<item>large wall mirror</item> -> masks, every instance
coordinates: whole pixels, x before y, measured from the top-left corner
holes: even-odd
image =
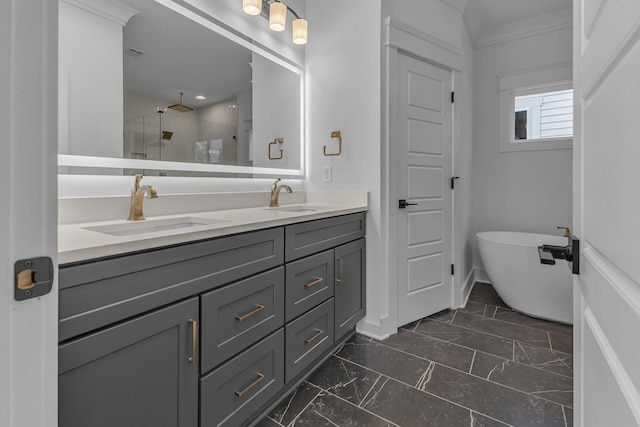
[[[144,173],[150,175],[185,176],[227,176],[246,177],[272,175],[302,176],[304,156],[303,69],[260,47],[207,19],[207,15],[183,3],[166,0],[104,0],[110,4],[119,4],[131,14],[126,23],[113,23],[74,3],[62,0],[60,11],[60,124],[59,164],[61,173],[124,174]]]

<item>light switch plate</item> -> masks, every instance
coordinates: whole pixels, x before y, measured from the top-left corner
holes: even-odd
[[[330,166],[327,166],[323,167],[323,181],[324,183],[328,183],[332,182],[332,167]]]

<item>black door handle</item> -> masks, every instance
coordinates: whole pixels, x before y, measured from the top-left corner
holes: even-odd
[[[406,203],[408,202],[404,199],[400,199],[398,205],[399,209],[405,209],[407,206],[418,205],[417,203]]]

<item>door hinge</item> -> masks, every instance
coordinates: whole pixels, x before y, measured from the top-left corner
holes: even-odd
[[[459,177],[457,176],[453,176],[455,177],[451,177],[451,182],[450,186],[452,190],[453,189],[455,188],[455,180],[459,179]]]
[[[454,275],[455,273],[455,271],[454,264],[451,264],[451,275]]]
[[[454,97],[455,92],[453,90],[451,93],[451,103],[454,103],[454,101],[455,95]]]

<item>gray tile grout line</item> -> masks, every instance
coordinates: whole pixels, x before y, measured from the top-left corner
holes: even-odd
[[[376,380],[369,389],[368,391],[363,398],[359,403],[357,406],[360,407],[363,405],[369,395],[375,387],[382,376],[382,374],[378,373],[378,377]],[[376,371],[371,371],[374,372]]]
[[[459,344],[444,340],[417,332],[414,332],[404,329],[405,331],[417,334],[418,335],[429,338],[455,346],[485,354],[494,357],[501,359],[512,360],[514,363],[551,374],[561,376],[567,378],[574,378],[554,372],[539,368],[535,366],[525,364],[515,360],[515,343],[520,341],[515,340],[511,340],[513,346],[512,355],[512,359],[510,359],[480,350],[469,347]],[[384,341],[376,341],[378,342],[370,341],[376,344],[380,344],[392,349],[429,361],[431,360],[396,348],[384,343]],[[450,368],[461,372],[465,372],[452,367]],[[567,364],[563,362],[564,365],[571,369]],[[443,366],[449,366],[439,363]],[[574,355],[568,355],[572,357]]]
[[[319,390],[315,395],[309,402],[293,419],[286,427],[289,427],[293,425],[300,416],[313,402],[313,401],[325,390],[320,387],[318,387],[314,384],[308,382],[305,379],[301,385],[305,383],[306,382],[310,384],[319,389]]]
[[[514,325],[523,326],[531,329],[542,330],[542,331],[558,335],[567,336],[565,337],[573,336],[573,334],[570,335],[562,333],[549,331],[545,329],[533,326],[530,324],[522,324],[505,320],[499,319],[495,317],[497,314],[498,309],[502,308],[511,312],[514,312],[526,316],[528,316],[514,309],[495,306],[490,304],[486,304],[487,308],[490,307],[494,307],[494,312],[489,318],[502,322],[507,323]],[[543,319],[537,319],[532,317],[533,320],[538,320],[546,322],[561,324],[557,322],[547,321]],[[481,317],[487,317],[485,308],[485,314]],[[464,312],[468,314],[472,314],[474,313]]]
[[[565,409],[564,405],[562,408],[563,417],[565,422],[565,427],[569,427],[568,425]]]
[[[455,371],[493,384],[504,388],[513,391],[538,399],[542,400],[557,406],[565,406],[561,403],[555,402],[543,397],[534,395],[525,391],[519,390],[510,386],[496,382],[492,380],[488,380],[482,377],[468,373],[416,355],[391,347],[385,345],[385,347],[417,358]],[[336,357],[363,368],[367,369],[385,377],[389,378],[406,385],[412,388],[426,393],[438,398],[463,407],[470,409],[458,403],[453,402],[427,391],[419,389],[414,385],[408,384],[402,381],[383,374],[369,367],[360,364],[340,356],[334,355]],[[474,411],[490,418],[494,418],[475,410]],[[539,368],[531,367],[535,369]],[[549,372],[551,374],[555,373]]]
[[[564,404],[549,399],[541,396],[534,395],[529,392],[512,387],[474,374],[466,372],[420,356],[380,343],[374,343],[399,352],[428,362],[437,365],[480,379],[502,387],[540,399],[556,405],[564,406]],[[514,360],[513,363],[544,372],[553,375],[569,379],[573,379],[572,378],[559,374],[541,369],[536,367],[520,363]],[[334,356],[376,373],[383,376],[385,375],[368,367],[361,365],[350,360],[334,354]],[[473,360],[475,360],[475,352],[485,353],[478,350],[474,350]],[[412,385],[411,387],[421,391],[424,391]],[[405,383],[394,378],[397,381]],[[504,359],[508,361],[510,359]],[[573,387],[571,391],[573,393]],[[501,359],[505,358],[499,357]]]
[[[547,331],[547,336],[549,343],[549,348],[552,350],[550,351],[554,351],[553,346],[550,335],[549,331]]]
[[[401,427],[401,426],[375,413],[363,407],[362,407],[355,405],[351,402],[345,399],[340,396],[333,393],[328,390],[322,389],[324,391],[328,394],[336,398],[345,402],[349,405],[354,406],[354,407],[370,414],[385,421],[394,426]],[[316,399],[319,396],[316,396],[312,401]],[[380,374],[381,378],[384,375]]]
[[[267,418],[275,423],[279,426],[285,427],[285,426],[271,417],[267,415],[265,418]]]
[[[406,386],[422,393],[427,394],[432,397],[434,397],[441,400],[464,409],[471,411],[498,422],[512,426],[508,422],[500,420],[496,418],[476,410],[460,404],[453,401],[424,390],[421,390],[412,384],[408,384],[400,380],[381,373],[358,363],[353,362],[349,359],[345,359],[339,356],[335,356],[346,361],[362,368],[368,369],[380,375],[381,378],[386,378],[387,380],[391,380]],[[371,412],[373,414],[391,423],[392,424],[397,425],[375,413]],[[553,403],[559,406],[563,406],[554,402]],[[328,391],[326,392],[328,393],[334,394]],[[336,396],[343,400],[340,396]],[[518,391],[522,392],[519,390],[512,389]],[[545,399],[539,398],[543,400]]]
[[[475,329],[465,326],[444,322],[435,319],[427,318],[426,319],[437,322],[442,324],[446,324],[470,331],[478,333],[489,335],[508,340],[520,341],[533,346],[546,349],[551,350],[550,348],[540,346],[533,343],[528,342],[517,339],[507,337]],[[522,325],[506,322],[496,319],[480,317],[480,316],[469,314],[482,319],[488,319],[507,324],[512,325],[524,327],[538,331],[548,333],[548,331],[544,331],[539,329],[532,328]],[[563,353],[568,355],[573,356],[573,354]],[[429,336],[430,335],[421,334],[421,335]],[[400,329],[404,329],[401,326]],[[419,332],[415,331],[415,332],[420,334]]]
[[[474,350],[473,356],[471,362],[468,374],[471,374],[475,360],[476,354],[477,354],[477,350]]]
[[[470,347],[465,346],[438,338],[433,336],[422,333],[418,331],[410,331],[407,329],[399,328],[406,331],[415,333],[416,334],[434,339],[443,342],[449,343],[455,345],[473,350],[477,350]],[[515,340],[496,335],[487,333],[464,327],[457,325],[449,325],[451,326],[455,326],[470,332],[483,334],[488,335],[506,340],[513,341]],[[438,322],[444,324],[444,322]],[[486,354],[491,354],[490,352]],[[500,357],[499,355],[495,357]]]
[[[449,322],[451,324],[453,324],[454,319],[458,312],[458,310],[454,310],[454,311],[453,315]]]
[[[501,320],[494,317],[495,313],[493,314],[491,318],[482,317],[469,313],[464,313],[471,316],[476,317],[480,319],[488,319],[496,322],[499,324],[505,324],[533,330],[543,332],[548,335],[548,331],[531,327],[528,326]],[[469,327],[466,328],[471,329],[479,332],[488,333],[487,332]],[[516,339],[514,338],[505,337],[500,335],[496,335],[504,338],[511,339]],[[454,326],[465,327],[460,325],[453,325]],[[489,334],[493,335],[495,334],[487,333]],[[497,306],[496,309],[497,311]]]

